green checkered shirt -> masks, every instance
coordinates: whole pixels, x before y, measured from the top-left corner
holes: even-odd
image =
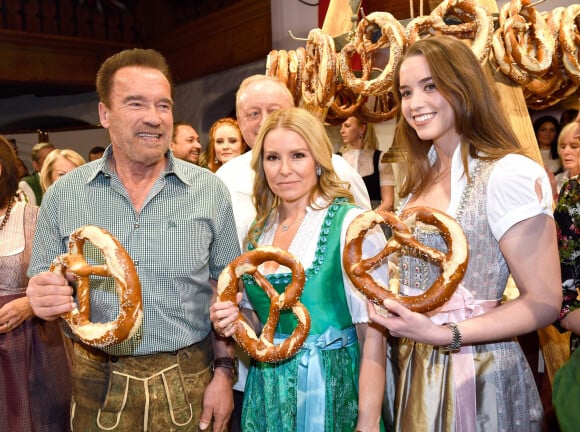
[[[167,167],[154,184],[139,215],[135,212],[125,188],[117,176],[109,167],[112,151],[110,145],[103,158],[80,167],[60,179],[46,192],[39,213],[29,272],[30,276],[48,270],[53,259],[67,250],[69,234],[83,225],[96,225],[108,230],[120,241],[134,261],[142,286],[144,318],[138,333],[123,343],[105,348],[112,355],[144,355],[159,352],[171,352],[200,341],[210,332],[209,309],[212,292],[207,279],[217,279],[222,269],[240,254],[230,197],[225,185],[210,171],[174,158],[169,151]],[[103,322],[115,320],[118,315],[119,307],[113,278],[91,277],[91,322]],[[87,258],[96,263],[104,263],[101,252],[87,242],[85,252]]]

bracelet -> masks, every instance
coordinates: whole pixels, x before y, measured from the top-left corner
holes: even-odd
[[[455,323],[447,323],[446,325],[451,331],[453,336],[452,340],[450,344],[444,347],[440,347],[441,350],[445,352],[453,352],[457,351],[461,348],[462,342],[462,337],[460,331],[458,327]]]
[[[237,357],[232,358],[228,357],[221,357],[215,359],[212,363],[212,371],[215,371],[216,368],[226,368],[231,370],[234,377],[237,377],[238,371],[238,361]]]

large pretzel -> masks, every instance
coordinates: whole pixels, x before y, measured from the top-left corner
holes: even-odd
[[[140,282],[132,260],[123,247],[107,230],[94,226],[84,226],[74,231],[69,238],[69,252],[58,257],[52,263],[50,271],[63,275],[68,271],[76,276],[77,286],[78,307],[69,313],[63,314],[63,317],[77,336],[85,343],[97,347],[102,347],[122,342],[135,334],[142,322],[142,303]],[[90,321],[90,306],[89,279],[90,275],[105,277],[114,277],[116,284],[116,289],[119,299],[120,313],[115,321],[94,323]],[[92,265],[88,264],[83,253],[84,245],[87,240],[101,251],[105,259],[105,265]]]
[[[437,308],[447,302],[462,279],[467,268],[468,256],[467,240],[460,226],[454,219],[442,212],[428,207],[414,207],[404,210],[399,218],[392,213],[380,211],[368,211],[356,217],[348,228],[345,249],[343,255],[343,264],[347,274],[356,288],[360,291],[373,303],[381,306],[385,299],[393,299],[413,311],[424,313]],[[369,273],[384,262],[389,255],[403,247],[407,253],[423,258],[437,264],[443,270],[430,288],[422,294],[414,296],[400,296],[375,281]],[[362,258],[362,242],[368,230],[379,224],[385,224],[392,228],[393,234],[383,251],[373,257]],[[448,252],[444,253],[436,249],[426,246],[414,239],[412,229],[418,225],[436,228],[441,234],[448,246]]]
[[[218,280],[218,301],[229,301],[236,302],[240,277],[245,274],[251,274],[271,300],[269,315],[259,338],[241,313],[235,323],[236,328],[233,336],[237,343],[254,359],[264,362],[277,362],[293,356],[302,346],[309,333],[311,321],[307,310],[300,300],[305,281],[305,275],[302,265],[288,252],[273,246],[262,246],[254,250],[244,253],[229,264],[222,272]],[[283,293],[279,294],[258,270],[258,266],[267,261],[274,261],[289,268],[292,272],[292,280]],[[280,311],[291,309],[298,319],[298,324],[292,334],[280,344],[275,345],[273,341],[275,332],[280,316]]]

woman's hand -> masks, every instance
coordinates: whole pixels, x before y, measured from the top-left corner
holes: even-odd
[[[213,303],[210,308],[210,318],[217,333],[226,337],[230,337],[234,334],[235,328],[234,323],[237,319],[240,313],[239,307],[239,303],[242,299],[242,293],[238,293],[236,296],[237,303],[229,301],[217,302]]]
[[[27,297],[22,297],[5,304],[0,310],[0,333],[6,333],[18,327],[27,319],[34,316],[31,306]]]
[[[369,317],[371,321],[385,327],[393,337],[404,337],[422,343],[438,346],[446,346],[452,341],[452,333],[444,326],[433,323],[428,316],[415,312],[414,313],[395,301],[388,299],[384,301],[384,308],[386,312],[379,313],[374,304],[368,302]]]

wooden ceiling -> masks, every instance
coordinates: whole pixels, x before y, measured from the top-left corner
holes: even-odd
[[[93,91],[95,74],[102,61],[113,53],[125,48],[145,46],[160,50],[167,58],[177,83],[262,59],[271,48],[271,21],[270,0],[59,0],[4,0],[0,6],[0,99],[25,94],[34,94],[38,96],[54,96]],[[364,11],[387,10],[400,20],[410,17],[409,2],[399,0],[363,0]],[[419,15],[419,3],[415,2],[414,16]],[[430,10],[426,3],[424,14]]]

